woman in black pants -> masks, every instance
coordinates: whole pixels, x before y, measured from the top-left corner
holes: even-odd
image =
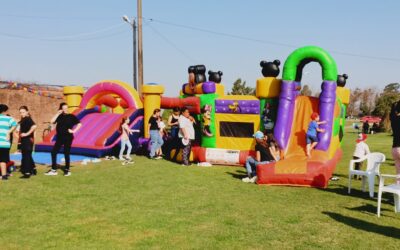
[[[68,109],[68,105],[65,103],[61,103],[58,111],[56,115],[52,118],[51,123],[56,124],[56,141],[51,153],[52,159],[52,165],[51,169],[45,175],[53,176],[57,175],[57,154],[63,145],[64,147],[65,165],[64,172],[64,176],[71,176],[70,167],[70,151],[73,139],[73,134],[78,131],[81,126],[79,119],[74,115],[69,113]]]
[[[21,145],[21,151],[22,155],[21,164],[21,173],[23,174],[22,178],[28,178],[32,175],[36,175],[36,169],[34,161],[32,157],[33,148],[34,142],[34,132],[37,127],[34,122],[30,116],[27,106],[20,106],[19,110],[21,117],[19,124],[20,128],[19,133]]]

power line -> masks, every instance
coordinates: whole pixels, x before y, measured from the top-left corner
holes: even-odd
[[[118,32],[114,32],[110,34],[107,34],[99,36],[92,36],[97,34],[119,29],[117,28],[122,27],[123,23],[119,23],[119,24],[100,29],[95,31],[89,32],[70,35],[64,36],[50,37],[34,36],[30,36],[0,32],[0,36],[11,38],[15,38],[32,40],[49,41],[59,42],[74,41],[84,41],[104,38],[127,32],[127,30],[122,31]]]
[[[259,43],[266,44],[283,47],[294,48],[299,48],[300,46],[292,44],[283,43],[274,41],[258,39],[251,38],[238,35],[220,32],[186,25],[173,23],[165,21],[154,19],[149,17],[148,20],[158,23],[171,26],[192,30],[198,31],[215,35],[228,37],[236,39],[242,40]],[[400,58],[395,58],[375,56],[359,54],[341,51],[334,50],[330,50],[330,53],[335,54],[352,57],[356,57],[361,58],[377,60],[400,62]]]
[[[117,18],[115,17],[76,17],[70,16],[70,17],[50,16],[45,16],[27,15],[23,15],[4,13],[0,13],[0,18],[4,17],[6,18],[10,18],[37,19],[49,20],[72,21],[101,21],[114,20]]]
[[[165,36],[156,29],[149,23],[145,21],[145,22],[151,30],[165,41],[177,51],[192,63],[198,61],[192,57],[179,48],[179,47]]]

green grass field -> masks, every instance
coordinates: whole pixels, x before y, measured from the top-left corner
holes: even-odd
[[[117,161],[106,161],[85,166],[78,164],[73,167],[72,177],[54,176],[43,176],[47,167],[41,167],[38,176],[28,180],[19,178],[18,172],[7,182],[0,182],[0,249],[148,249],[317,249],[398,249],[400,242],[400,214],[395,214],[392,195],[384,195],[381,219],[376,216],[376,199],[369,198],[368,193],[361,192],[361,181],[353,181],[353,194],[347,195],[347,183],[348,163],[353,151],[356,133],[348,132],[343,143],[344,155],[336,170],[339,181],[331,182],[327,189],[266,186],[242,183],[241,179],[245,174],[244,168],[215,166],[211,168],[185,167],[162,160],[154,161],[138,156],[133,166],[123,166]],[[368,142],[372,151],[379,151],[386,154],[387,162],[380,170],[384,173],[395,173],[390,153],[392,137],[387,134],[370,135]]]

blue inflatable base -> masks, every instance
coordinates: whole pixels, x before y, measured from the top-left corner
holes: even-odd
[[[32,154],[34,160],[36,164],[51,165],[51,154],[47,152],[35,152]],[[88,159],[92,160],[97,158],[79,155],[72,155],[71,153],[70,157],[70,161],[73,162],[79,162],[85,160],[83,159]],[[23,156],[19,153],[15,154],[11,154],[10,156],[10,160],[20,162],[22,157]],[[62,153],[57,155],[57,164],[64,164],[64,153],[63,155]]]

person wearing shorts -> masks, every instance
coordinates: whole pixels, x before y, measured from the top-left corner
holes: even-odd
[[[311,114],[311,120],[312,120],[309,125],[306,134],[306,145],[307,143],[306,150],[306,154],[309,159],[311,156],[311,150],[313,150],[319,142],[317,134],[319,132],[323,133],[326,130],[319,128],[320,123],[321,124],[325,124],[327,122],[325,121],[319,121],[319,114],[315,112]]]
[[[11,145],[10,140],[11,136],[17,125],[16,121],[11,117],[4,114],[8,109],[8,106],[4,104],[0,104],[0,158],[1,180],[6,180],[8,179],[7,170],[7,164],[10,160],[10,149]]]

